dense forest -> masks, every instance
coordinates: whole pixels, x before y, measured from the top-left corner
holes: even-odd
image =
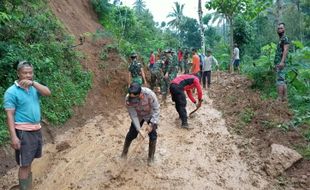
[[[288,76],[289,105],[294,114],[293,120],[288,123],[281,124],[275,123],[272,127],[279,127],[284,130],[310,124],[309,96],[310,92],[310,68],[309,64],[310,56],[310,2],[306,0],[291,1],[287,0],[264,1],[248,0],[237,1],[233,0],[212,0],[204,5],[209,11],[202,14],[202,27],[206,48],[211,48],[215,57],[219,60],[221,70],[228,71],[231,55],[231,49],[232,43],[237,43],[240,49],[241,57],[241,74],[249,76],[253,80],[252,89],[261,91],[262,98],[276,98],[276,93],[273,61],[278,37],[276,31],[277,23],[282,22],[286,23],[286,33],[291,42],[289,53]],[[84,72],[78,60],[83,56],[72,48],[76,40],[72,36],[65,34],[62,25],[54,17],[43,0],[15,1],[2,0],[0,4],[0,70],[1,74],[0,93],[4,94],[5,89],[12,84],[16,77],[15,65],[16,61],[25,59],[34,63],[36,77],[49,86],[53,92],[53,96],[47,101],[43,100],[43,117],[51,123],[57,124],[65,122],[72,114],[72,106],[82,104],[86,94],[91,86],[91,73]],[[163,49],[170,48],[200,48],[202,43],[200,22],[195,19],[183,15],[183,11],[186,4],[175,3],[167,17],[167,22],[158,23],[154,21],[152,13],[148,9],[143,0],[136,0],[132,8],[122,5],[120,1],[96,0],[90,0],[105,30],[96,32],[93,37],[106,37],[113,38],[112,46],[118,50],[122,56],[127,57],[133,51],[138,53],[142,62],[147,63],[150,51],[155,51],[159,48]],[[3,108],[1,106],[0,127],[0,143],[7,142],[8,136]],[[102,48],[100,56],[103,60],[107,58],[106,48]],[[310,140],[310,130],[309,128],[302,133],[306,139]],[[306,153],[310,156],[310,146]]]

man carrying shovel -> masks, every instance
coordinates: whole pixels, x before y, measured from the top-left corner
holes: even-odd
[[[175,103],[175,106],[181,120],[182,120],[182,124],[181,127],[186,128],[188,128],[187,116],[186,105],[186,97],[184,92],[185,90],[190,100],[195,104],[196,104],[196,110],[200,108],[202,103],[202,89],[197,76],[188,74],[184,74],[177,77],[173,80],[172,81],[170,85],[170,90],[172,98],[172,99]],[[198,103],[197,103],[192,94],[192,89],[196,88],[198,92]]]
[[[157,134],[156,130],[159,122],[160,110],[159,112],[160,106],[156,96],[154,92],[148,88],[142,87],[137,83],[132,83],[128,89],[128,93],[125,100],[128,111],[132,121],[130,128],[126,136],[122,154],[121,157],[126,159],[127,157],[128,150],[132,141],[140,134],[145,139],[145,135],[140,129],[145,120],[149,125],[147,131],[149,138],[149,148],[148,161],[148,165],[151,165],[154,161],[154,157],[156,146],[157,138]]]

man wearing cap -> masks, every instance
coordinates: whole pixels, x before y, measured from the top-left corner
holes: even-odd
[[[145,121],[151,126],[146,130],[148,131],[149,141],[148,166],[152,164],[154,160],[154,156],[156,147],[157,138],[157,134],[156,130],[159,122],[160,110],[159,112],[160,106],[156,96],[154,92],[148,88],[142,87],[136,83],[132,83],[128,89],[128,93],[125,99],[127,108],[131,119],[132,120],[130,128],[126,136],[124,145],[121,157],[126,158],[131,143],[137,136],[139,133],[145,139],[144,135],[140,129]]]
[[[146,80],[144,71],[142,67],[141,63],[137,62],[137,55],[136,53],[132,53],[131,55],[131,59],[132,61],[128,68],[129,72],[129,81],[128,79],[129,85],[134,82],[139,84],[142,85],[144,81],[145,86],[146,84]]]
[[[11,146],[15,149],[16,161],[19,166],[19,171],[18,175],[19,179],[19,186],[20,190],[26,190],[31,189],[32,183],[32,176],[31,167],[32,161],[36,158],[40,158],[42,153],[42,140],[41,127],[40,123],[41,119],[40,101],[39,100],[41,96],[47,96],[51,95],[49,88],[34,80],[34,73],[32,63],[25,61],[20,61],[17,66],[18,81],[17,79],[12,86],[7,89],[4,95],[4,106],[7,117],[7,123],[11,138]]]
[[[187,115],[186,106],[187,102],[186,101],[186,97],[184,92],[185,90],[190,100],[195,104],[196,104],[197,108],[201,107],[202,101],[202,92],[201,85],[200,85],[198,77],[193,75],[185,74],[177,77],[173,80],[172,81],[170,85],[170,92],[172,97],[172,101],[176,102],[175,103],[175,107],[179,115],[180,120],[181,119],[182,123],[181,127],[188,128]],[[198,93],[198,104],[197,102],[194,98],[192,94],[192,89],[197,89]]]

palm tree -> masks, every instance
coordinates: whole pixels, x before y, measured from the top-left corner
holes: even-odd
[[[140,15],[144,12],[145,12],[146,8],[145,2],[142,0],[136,0],[134,3],[134,9],[137,14]]]
[[[175,6],[174,8],[173,6],[173,12],[170,12],[167,17],[170,18],[172,18],[172,20],[168,22],[168,26],[172,26],[170,27],[175,28],[179,31],[180,30],[180,26],[183,20],[184,16],[183,14],[184,4],[180,5],[178,2],[174,2]]]

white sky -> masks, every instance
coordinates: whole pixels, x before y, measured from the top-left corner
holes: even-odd
[[[173,7],[175,7],[174,2],[178,2],[180,5],[184,4],[183,14],[188,17],[198,19],[198,0],[144,0],[147,9],[149,9],[153,16],[155,21],[160,23],[163,21],[167,22],[171,20],[171,18],[167,18],[167,15],[171,12],[173,12]],[[135,0],[121,0],[122,3],[123,1],[123,5],[125,5],[129,7],[133,7],[133,2],[134,4]],[[205,8],[205,4],[208,0],[202,0],[202,4],[203,14],[204,16],[207,12],[207,9]]]

